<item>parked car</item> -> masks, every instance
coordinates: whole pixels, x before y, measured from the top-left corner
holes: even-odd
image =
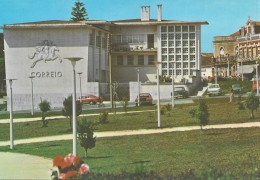
[[[140,105],[143,104],[148,104],[152,105],[153,98],[152,97],[150,93],[140,93]],[[138,95],[137,98],[135,99],[136,105],[138,102]]]
[[[255,78],[252,82],[252,89],[255,93],[257,90],[257,81]],[[258,80],[258,87],[260,91],[260,80]]]
[[[92,105],[97,103],[98,102],[102,103],[100,102],[102,102],[102,97],[98,97],[91,94],[86,95],[82,96],[81,100],[83,104],[88,104]],[[77,101],[80,101],[80,98],[78,98]]]
[[[179,98],[177,97],[187,98],[188,97],[188,93],[185,89],[184,87],[175,87],[174,90],[174,97]]]
[[[233,87],[232,88],[235,94],[237,94],[242,93],[243,89],[241,85],[239,84],[235,84],[231,86]]]
[[[213,84],[209,86],[207,92],[207,93],[209,96],[214,95],[221,95],[221,89],[219,85],[220,84]]]

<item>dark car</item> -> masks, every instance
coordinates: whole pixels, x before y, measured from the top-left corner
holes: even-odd
[[[177,97],[187,98],[188,97],[188,93],[185,89],[184,87],[175,87],[174,90],[174,97],[179,98]]]
[[[243,89],[241,85],[239,84],[236,84],[232,85],[232,87],[233,91],[237,94],[242,93]]]
[[[152,97],[150,93],[140,93],[139,97],[140,95],[140,105],[143,104],[148,104],[152,105],[153,98]],[[137,98],[135,99],[136,105],[138,102],[138,95]]]

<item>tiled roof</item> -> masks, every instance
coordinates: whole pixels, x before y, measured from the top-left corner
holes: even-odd
[[[238,31],[230,35],[231,36],[240,36],[241,34],[239,29]]]

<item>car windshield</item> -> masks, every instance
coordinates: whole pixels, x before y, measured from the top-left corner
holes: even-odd
[[[209,88],[219,88],[219,85],[218,84],[214,84],[214,85],[209,86]]]
[[[182,87],[177,87],[176,86],[175,91],[181,91],[186,90]]]
[[[149,94],[140,94],[140,97],[145,97],[149,96]]]

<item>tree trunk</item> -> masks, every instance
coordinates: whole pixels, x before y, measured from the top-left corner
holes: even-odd
[[[202,130],[202,126],[200,126],[200,135],[204,134],[203,133]]]
[[[251,109],[251,118],[254,119],[253,109],[252,111]]]
[[[85,150],[85,157],[87,160],[87,150]]]

